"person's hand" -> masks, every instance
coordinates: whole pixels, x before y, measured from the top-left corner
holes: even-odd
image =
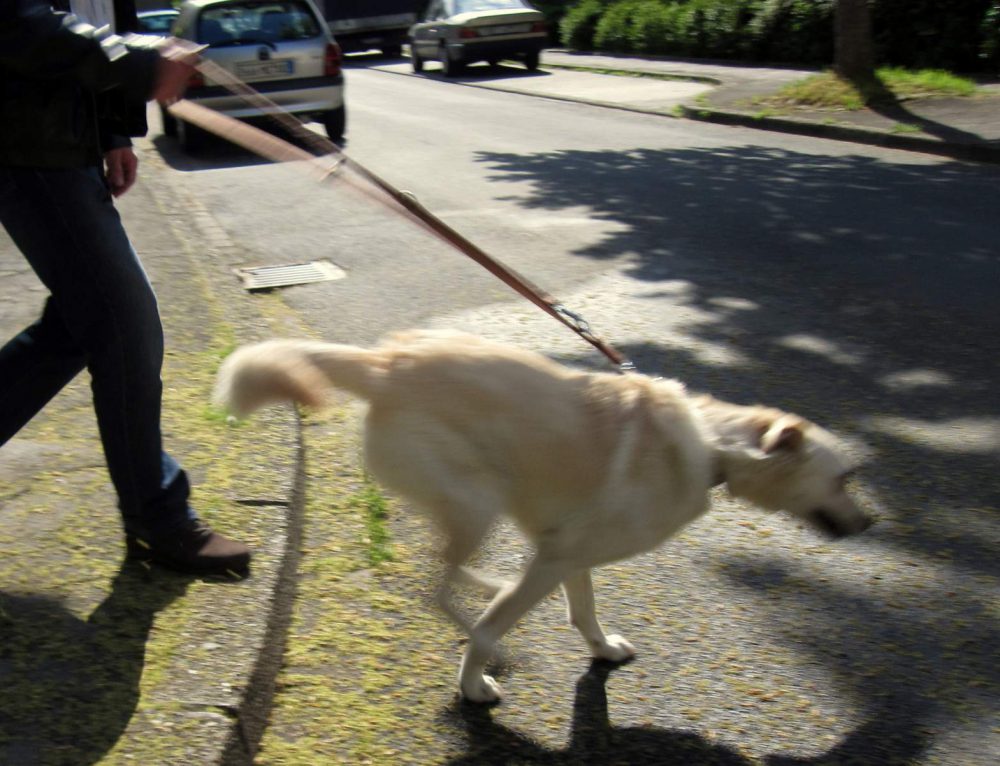
[[[158,47],[160,57],[157,63],[156,78],[152,98],[164,105],[168,105],[181,98],[199,59],[199,54],[203,47],[174,38],[166,38],[163,44]]]
[[[106,176],[109,188],[114,197],[119,197],[129,190],[136,180],[137,175],[138,159],[131,147],[125,147],[110,150],[105,153],[105,162]]]

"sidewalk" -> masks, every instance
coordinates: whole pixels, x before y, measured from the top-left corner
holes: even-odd
[[[977,96],[965,98],[932,98],[911,100],[893,107],[855,111],[799,110],[782,115],[768,115],[754,100],[774,93],[786,85],[814,74],[815,70],[745,66],[741,64],[611,55],[549,50],[543,55],[543,66],[582,68],[674,76],[714,85],[710,90],[681,104],[678,111],[688,118],[936,154],[966,160],[1000,163],[1000,82],[983,83]]]
[[[218,359],[235,344],[298,328],[285,327],[278,300],[245,295],[229,268],[240,256],[196,200],[181,198],[149,142],[140,142],[141,168],[139,183],[119,202],[125,224],[157,291],[167,337],[164,374],[164,442],[190,474],[194,488],[193,504],[205,521],[253,546],[252,577],[240,582],[208,582],[123,562],[124,548],[115,496],[108,480],[90,400],[88,375],[82,374],[0,452],[0,763],[30,766],[36,764],[145,763],[160,766],[246,762],[245,743],[256,741],[266,716],[266,703],[281,656],[298,552],[299,429],[291,409],[272,409],[254,419],[253,428],[230,425],[208,405]],[[0,334],[4,342],[37,317],[47,293],[0,228]],[[268,463],[259,459],[266,442]]]

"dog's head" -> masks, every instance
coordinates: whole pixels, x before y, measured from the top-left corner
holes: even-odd
[[[727,486],[733,495],[744,498],[765,509],[786,511],[801,519],[828,536],[838,538],[862,532],[872,524],[871,519],[859,509],[846,490],[846,483],[853,467],[842,453],[834,436],[820,427],[793,415],[779,413],[762,421],[756,429],[757,443],[749,448],[724,451],[722,470]]]

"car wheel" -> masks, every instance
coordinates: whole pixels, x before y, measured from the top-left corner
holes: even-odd
[[[177,120],[161,105],[160,109],[162,128],[164,135],[171,137],[175,137],[177,134]]]
[[[338,142],[343,139],[346,128],[346,109],[342,105],[341,107],[324,113],[322,120],[327,135],[331,141]]]
[[[533,71],[537,70],[540,62],[540,55],[538,51],[531,51],[525,54],[524,61],[525,65],[529,71]]]
[[[410,51],[411,66],[415,73],[421,73],[424,68],[424,62],[412,45]]]
[[[176,134],[181,147],[187,152],[192,153],[196,153],[204,146],[206,138],[205,132],[199,128],[183,120],[176,120]]]
[[[454,77],[459,75],[465,70],[465,65],[463,61],[451,59],[446,47],[442,45],[439,50],[443,71],[445,77]]]

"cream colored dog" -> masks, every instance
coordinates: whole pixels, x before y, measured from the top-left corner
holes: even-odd
[[[501,697],[497,683],[483,672],[497,641],[533,606],[562,584],[571,620],[597,658],[624,662],[635,650],[622,636],[606,635],[595,615],[590,568],[652,549],[707,510],[709,488],[724,482],[730,493],[769,510],[785,510],[836,537],[860,532],[871,523],[844,491],[849,466],[838,453],[833,435],[812,423],[774,409],[731,405],[706,396],[691,396],[677,381],[573,370],[525,350],[454,332],[412,331],[396,334],[375,349],[301,340],[275,340],[241,348],[226,360],[220,372],[215,398],[240,416],[272,401],[290,400],[317,407],[333,386],[344,389],[370,402],[365,428],[366,461],[378,480],[431,515],[446,536],[446,575],[437,597],[442,607],[470,636],[458,679],[462,695],[473,702],[493,702]],[[537,549],[517,584],[500,583],[463,566],[501,513],[510,516]],[[451,587],[457,582],[477,584],[496,596],[476,624],[468,625],[451,605]]]

